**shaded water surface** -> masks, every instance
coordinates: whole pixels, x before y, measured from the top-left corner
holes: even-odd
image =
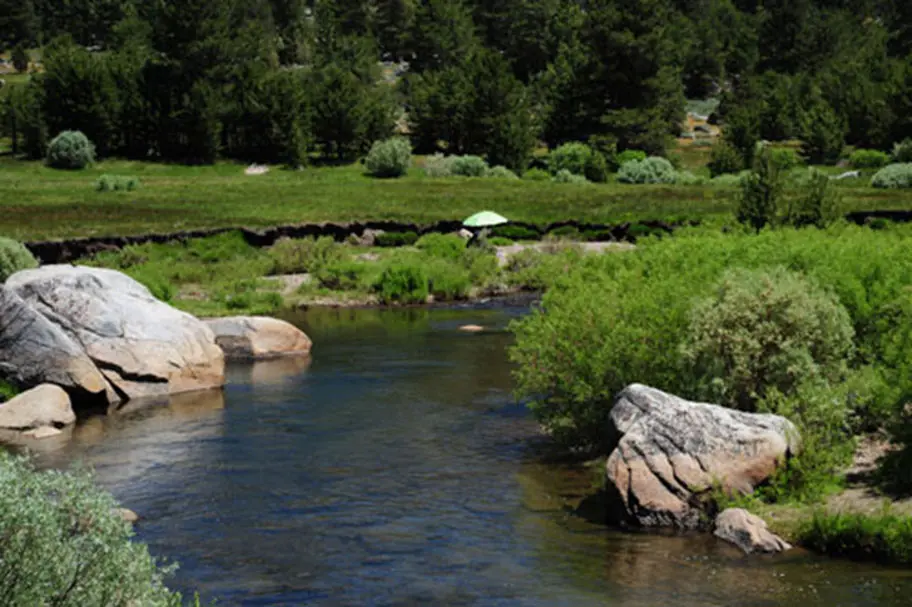
[[[224,605],[675,605],[801,606],[810,605],[894,606],[910,604],[912,577],[908,573],[796,554],[784,557],[750,559],[706,536],[668,537],[619,533],[592,525],[570,515],[566,505],[590,486],[589,473],[543,464],[536,426],[512,399],[505,325],[523,310],[504,308],[488,310],[352,311],[311,313],[296,319],[316,342],[313,360],[290,360],[232,368],[226,391],[178,397],[168,406],[90,420],[77,427],[68,443],[49,444],[43,463],[58,466],[80,459],[95,467],[100,482],[144,518],[136,531],[156,554],[181,562],[172,586],[185,591],[197,590]],[[478,336],[458,332],[458,327],[471,322],[494,329]]]

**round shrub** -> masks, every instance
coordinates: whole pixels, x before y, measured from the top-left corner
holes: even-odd
[[[912,187],[912,163],[901,163],[888,165],[877,172],[872,179],[871,185],[876,188],[897,189],[908,188]]]
[[[514,172],[507,168],[503,166],[496,166],[489,169],[486,174],[486,177],[493,178],[505,179],[510,180],[516,180],[519,178]]]
[[[81,131],[63,131],[49,143],[47,154],[47,163],[50,167],[67,170],[81,170],[93,163],[95,159],[95,147]]]
[[[853,350],[854,331],[850,317],[835,295],[822,289],[814,282],[780,267],[769,271],[738,270],[727,273],[717,287],[715,294],[694,307],[683,350],[703,398],[739,409],[751,411],[773,391],[786,395],[793,394],[800,385],[818,381],[837,382],[845,376],[848,358]]]
[[[453,168],[454,157],[445,156],[439,153],[426,158],[424,165],[425,174],[429,177],[434,178],[441,178],[452,177],[454,173]]]
[[[724,187],[737,187],[741,185],[743,178],[750,173],[745,171],[735,174],[723,174],[711,179],[710,183],[715,186]]]
[[[849,160],[852,167],[858,169],[880,169],[890,163],[890,156],[886,153],[879,150],[873,150],[859,149],[852,153]]]
[[[646,152],[639,150],[625,150],[616,155],[616,162],[618,167],[621,167],[625,164],[632,161],[641,161],[647,158]]]
[[[907,138],[893,145],[892,160],[895,163],[912,163],[912,138]]]
[[[524,180],[535,181],[550,181],[552,177],[550,173],[542,169],[537,168],[533,168],[525,172],[522,177]]]
[[[596,183],[604,183],[608,181],[610,173],[610,167],[605,155],[600,152],[593,150],[592,154],[587,162],[584,175],[590,181]]]
[[[397,261],[393,261],[381,273],[374,285],[374,289],[379,295],[382,303],[425,303],[429,294],[429,280],[425,268],[417,263]]]
[[[550,153],[548,159],[548,167],[551,173],[555,175],[563,171],[567,171],[575,175],[585,175],[586,168],[593,154],[592,150],[588,145],[577,142],[572,142],[561,145]]]
[[[418,249],[433,257],[451,260],[460,260],[466,251],[466,241],[458,235],[446,234],[430,233],[421,237],[415,244]]]
[[[741,154],[732,146],[728,142],[723,142],[713,146],[711,154],[711,159],[708,165],[709,170],[712,177],[717,177],[721,175],[737,173],[744,169],[744,160]]]
[[[144,544],[131,542],[132,530],[114,511],[117,505],[113,497],[96,487],[91,477],[85,473],[37,472],[27,461],[2,452],[0,456],[0,533],[4,558],[0,560],[0,576],[4,581],[4,605],[59,605],[63,606],[116,605],[170,606],[182,604],[180,594],[169,592],[163,581],[169,570],[160,570]]]
[[[375,177],[382,178],[395,178],[403,176],[407,173],[412,161],[412,150],[410,142],[403,138],[391,138],[383,141],[378,141],[373,144],[366,158],[365,164],[369,173]]]
[[[619,170],[618,179],[619,183],[636,184],[674,184],[677,179],[677,174],[672,164],[666,159],[659,157],[650,157],[640,161],[635,160],[624,163]]]
[[[587,179],[584,176],[572,173],[566,169],[562,169],[556,173],[553,179],[554,183],[575,184],[583,184],[588,183]]]
[[[676,173],[676,179],[675,183],[678,185],[702,185],[706,183],[706,179],[689,171],[680,171]]]
[[[19,271],[38,267],[38,262],[28,249],[21,243],[11,239],[0,237],[0,282],[4,282],[12,275]]]
[[[468,177],[484,177],[489,169],[488,164],[481,157],[468,155],[453,158],[452,165],[452,171],[453,175]]]

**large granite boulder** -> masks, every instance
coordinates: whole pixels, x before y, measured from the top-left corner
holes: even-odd
[[[20,297],[35,311],[76,343],[101,373],[121,400],[157,396],[223,386],[224,382],[224,357],[210,329],[201,321],[154,298],[146,288],[124,274],[104,269],[59,265],[18,272],[8,279],[5,287]],[[28,349],[31,339],[30,331],[21,335],[22,346]]]
[[[57,325],[51,322],[9,288],[0,285],[0,376],[22,387],[33,387],[45,383],[57,385],[74,394],[91,399],[104,399],[108,383],[80,345]]]
[[[607,487],[612,521],[648,527],[670,527],[693,529],[705,526],[700,498],[716,487],[729,492],[749,493],[769,478],[784,461],[800,447],[797,430],[789,421],[779,416],[751,414],[709,404],[691,402],[646,386],[633,384],[618,395],[610,415],[610,438],[614,447],[607,462]]]
[[[271,318],[261,317],[232,317],[208,320],[207,324],[215,335],[216,341],[230,360],[263,360],[282,357],[308,354],[312,347],[312,342],[308,336],[299,329],[287,322]]]
[[[715,522],[715,536],[738,547],[747,554],[761,553],[772,554],[788,551],[792,548],[786,541],[769,531],[767,523],[762,519],[742,509],[727,509],[718,515]]]
[[[22,431],[34,430],[40,428],[58,428],[76,423],[76,417],[72,409],[69,395],[61,388],[57,386],[44,384],[18,395],[4,403],[0,404],[0,429]]]

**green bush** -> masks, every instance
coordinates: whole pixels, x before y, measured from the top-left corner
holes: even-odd
[[[4,282],[12,275],[19,271],[38,267],[38,262],[32,254],[22,243],[8,238],[0,237],[0,283]]]
[[[457,176],[472,177],[484,177],[489,169],[488,164],[481,157],[469,155],[455,157],[452,162],[452,173]]]
[[[874,150],[860,149],[854,151],[851,155],[849,159],[851,166],[857,169],[878,169],[882,168],[890,163],[890,155],[879,150]]]
[[[883,512],[875,514],[844,514],[819,511],[806,523],[801,526],[798,532],[798,538],[802,546],[824,554],[861,560],[869,560],[900,565],[912,564],[912,517],[895,514],[885,508]]]
[[[424,264],[412,261],[391,261],[383,270],[372,287],[378,294],[384,304],[398,303],[408,304],[413,303],[424,303],[430,294],[428,277]]]
[[[438,153],[425,159],[424,167],[425,173],[428,177],[435,178],[441,178],[452,177],[454,174],[453,166],[454,162],[454,157],[448,156],[444,156]]]
[[[328,289],[340,291],[355,291],[364,288],[371,269],[368,265],[362,262],[350,261],[338,261],[323,268],[316,273],[316,277],[322,286]]]
[[[593,150],[592,154],[586,164],[584,176],[590,181],[596,183],[605,183],[609,180],[610,174],[610,169],[609,162],[603,153]]]
[[[522,177],[524,180],[535,181],[550,181],[552,178],[551,174],[543,169],[533,168],[525,172]]]
[[[904,163],[900,164],[892,164],[885,167],[878,171],[873,177],[871,181],[871,185],[876,188],[895,189],[903,189],[912,187],[912,163]]]
[[[707,180],[703,177],[695,174],[689,171],[678,171],[676,174],[676,179],[675,183],[678,185],[690,186],[695,185],[704,185]]]
[[[411,164],[412,158],[412,150],[410,142],[406,139],[397,137],[381,141],[374,142],[365,160],[365,164],[369,173],[375,177],[382,178],[396,178],[406,175]]]
[[[63,131],[52,140],[48,147],[46,161],[51,168],[70,170],[80,170],[85,168],[95,161],[95,147],[81,131]]]
[[[554,174],[553,180],[555,183],[568,184],[586,184],[588,181],[585,176],[571,173],[568,169],[563,169]]]
[[[548,168],[553,175],[557,175],[562,171],[566,171],[574,175],[585,176],[587,167],[593,155],[591,148],[587,144],[576,142],[570,142],[562,145],[549,153],[548,160]]]
[[[331,237],[325,236],[318,238],[288,239],[280,239],[269,250],[269,255],[274,263],[274,274],[315,273],[343,259],[344,255],[343,248]]]
[[[492,237],[488,239],[491,246],[498,247],[511,246],[515,244],[514,241],[508,238],[500,237]]]
[[[737,202],[736,217],[739,222],[752,228],[758,232],[768,225],[775,225],[778,219],[778,214],[782,200],[783,189],[784,185],[779,166],[775,162],[769,149],[764,147],[754,158],[754,170],[741,179],[741,191]]]
[[[410,246],[415,244],[419,238],[418,234],[412,231],[405,232],[387,232],[377,235],[375,241],[376,246],[389,248],[396,247]]]
[[[787,224],[796,227],[814,226],[820,228],[827,227],[842,217],[842,206],[841,199],[831,181],[827,175],[815,169],[810,169],[807,182],[789,202],[789,206],[784,219]]]
[[[732,270],[715,288],[715,294],[694,306],[683,352],[698,383],[697,389],[702,398],[742,410],[756,411],[758,403],[773,390],[790,396],[804,382],[824,381],[837,384],[847,371],[847,361],[853,350],[853,328],[848,314],[833,294],[823,290],[811,281],[780,267],[767,271]]]
[[[742,184],[744,177],[748,175],[750,171],[743,171],[736,174],[725,174],[717,176],[710,181],[711,185],[722,187],[738,187]]]
[[[472,282],[467,270],[459,265],[442,259],[437,259],[427,265],[427,272],[429,291],[437,301],[450,301],[464,299],[468,296],[472,286]]]
[[[712,178],[722,175],[737,173],[744,169],[744,160],[740,153],[732,146],[728,143],[724,141],[713,146],[711,154],[711,159],[708,165]]]
[[[674,184],[677,179],[677,174],[673,166],[667,159],[659,157],[650,157],[643,160],[633,160],[622,164],[618,174],[618,182],[629,184]]]
[[[139,185],[139,180],[135,177],[128,177],[104,174],[96,180],[96,190],[100,192],[125,191],[134,191]]]
[[[87,473],[38,472],[26,461],[3,452],[0,456],[0,550],[0,576],[4,605],[53,605],[79,607],[90,605],[134,605],[179,607],[182,603],[180,595],[169,591],[163,581],[170,569],[160,569],[144,544],[132,542],[132,529],[114,511],[117,505],[113,497],[96,487]]]
[[[912,163],[912,138],[907,138],[895,144],[894,145],[891,157],[893,163]]]
[[[28,52],[24,44],[21,43],[15,46],[11,54],[11,61],[15,70],[22,75],[28,71],[30,59]]]
[[[503,166],[495,166],[488,170],[485,176],[491,178],[499,178],[501,179],[516,180],[520,178],[514,172],[507,168]]]
[[[533,229],[518,225],[511,225],[510,224],[497,226],[491,228],[491,236],[505,238],[515,241],[536,241],[541,239],[541,234]]]
[[[804,165],[804,161],[795,150],[788,148],[770,148],[769,152],[771,160],[780,172],[785,173],[791,170]]]
[[[429,256],[453,261],[458,261],[463,257],[466,251],[466,241],[458,235],[430,233],[420,238],[415,244],[417,248]]]
[[[625,150],[617,154],[616,159],[617,166],[620,167],[629,162],[636,161],[642,161],[646,160],[648,156],[646,152],[639,150]]]

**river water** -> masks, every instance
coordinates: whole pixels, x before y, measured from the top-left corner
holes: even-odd
[[[226,391],[177,397],[166,405],[81,422],[67,442],[49,443],[40,457],[44,465],[64,467],[77,460],[94,467],[100,483],[143,517],[136,532],[155,554],[181,563],[170,586],[227,605],[264,605],[692,606],[895,606],[911,604],[912,573],[816,557],[800,551],[776,558],[749,558],[708,536],[671,537],[622,533],[591,524],[573,515],[572,507],[592,483],[592,472],[544,462],[541,437],[523,407],[512,400],[506,324],[524,311],[518,307],[484,310],[320,311],[295,319],[315,340],[314,358],[231,367]],[[489,328],[484,334],[462,334],[457,328],[472,322]]]

